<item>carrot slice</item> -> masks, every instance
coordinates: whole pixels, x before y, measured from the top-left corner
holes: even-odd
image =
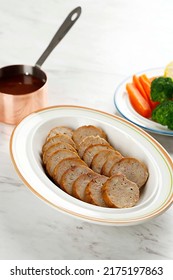
[[[126,85],[126,89],[128,93],[130,101],[135,110],[142,116],[147,118],[151,117],[151,109],[149,104],[148,103],[141,94],[134,84],[135,83],[127,83]]]
[[[150,98],[148,96],[146,93],[140,80],[139,77],[138,77],[135,75],[133,75],[133,82],[136,87],[148,103],[149,103]]]
[[[147,76],[144,74],[140,76],[139,75],[139,79],[149,99],[150,99],[150,91],[151,83]]]
[[[139,79],[148,97],[149,102],[151,109],[153,109],[157,106],[158,106],[159,103],[157,102],[152,101],[151,98],[151,80],[144,74],[140,76]]]

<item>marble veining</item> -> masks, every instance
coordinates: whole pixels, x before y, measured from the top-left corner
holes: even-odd
[[[19,63],[33,64],[47,45],[54,33],[70,11],[78,5],[82,7],[82,14],[80,19],[47,60],[43,66],[48,76],[49,86],[49,105],[72,104],[95,108],[111,113],[117,113],[113,103],[113,96],[116,86],[125,78],[135,72],[145,69],[163,66],[173,59],[172,50],[173,46],[172,33],[173,19],[172,15],[173,5],[172,0],[165,1],[105,0],[88,1],[66,0],[35,1],[9,0],[1,3],[0,16],[0,67],[11,64]],[[108,227],[89,223],[61,213],[50,207],[33,195],[24,185],[16,173],[10,158],[9,147],[10,136],[14,127],[0,122],[0,259],[101,259],[113,260],[122,259],[173,259],[173,207],[169,208],[165,213],[143,224],[127,227]],[[173,158],[173,138],[154,134],[152,136],[156,138]]]

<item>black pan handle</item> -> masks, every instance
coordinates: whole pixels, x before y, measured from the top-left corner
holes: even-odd
[[[40,68],[46,59],[52,51],[63,38],[70,29],[78,19],[80,16],[82,10],[81,7],[77,7],[72,11],[70,13],[64,21],[56,33],[47,47],[43,53],[37,61],[35,65],[36,66]]]

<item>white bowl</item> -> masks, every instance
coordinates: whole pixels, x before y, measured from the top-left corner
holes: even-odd
[[[57,106],[44,109],[34,113],[23,119],[20,123],[14,130],[11,137],[10,146],[11,158],[18,174],[29,189],[37,196],[50,205],[63,212],[74,216],[89,222],[107,225],[130,225],[140,223],[148,220],[164,212],[173,203],[173,163],[170,157],[163,147],[153,138],[146,132],[135,125],[120,117],[92,109],[74,106]],[[135,157],[142,161],[147,165],[149,172],[149,177],[144,190],[137,205],[131,208],[120,209],[100,207],[83,202],[67,194],[53,183],[46,175],[43,168],[41,158],[41,149],[49,130],[54,127],[60,125],[68,126],[74,129],[82,125],[86,125],[91,124],[101,127],[107,134],[112,145],[124,155]]]

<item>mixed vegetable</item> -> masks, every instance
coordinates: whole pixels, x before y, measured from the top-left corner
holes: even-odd
[[[168,128],[173,130],[173,77],[168,77],[164,75],[159,77],[155,77],[149,78],[145,73],[139,76],[133,75],[132,82],[126,84],[126,89],[131,103],[135,110],[142,116],[146,118],[150,119],[168,127]]]

